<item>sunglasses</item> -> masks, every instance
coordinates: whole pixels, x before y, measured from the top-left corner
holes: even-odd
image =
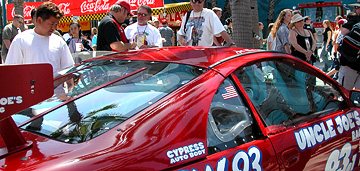
[[[145,17],[149,15],[150,14],[143,13],[139,13],[136,15],[140,16]]]
[[[23,22],[22,21],[18,21],[18,23],[23,24]]]
[[[191,0],[192,3],[197,3],[195,2],[201,3],[204,1],[202,0]]]
[[[359,9],[360,7],[356,6],[355,5],[354,9]]]

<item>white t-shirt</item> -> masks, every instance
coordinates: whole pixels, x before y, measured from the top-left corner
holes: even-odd
[[[137,42],[137,49],[142,45],[146,44],[146,45],[162,47],[162,44],[161,35],[158,29],[155,27],[149,24],[142,26],[138,25],[138,23],[135,23],[130,25],[125,28],[125,34],[128,40],[130,40],[130,42]]]
[[[273,50],[274,48],[273,44],[274,46],[274,40],[271,33],[269,33],[267,40],[267,49],[265,50]],[[272,43],[272,47],[269,47],[269,43]]]
[[[44,63],[48,63],[52,64],[54,77],[58,76],[58,72],[65,69],[73,66],[74,62],[72,56],[66,43],[61,37],[53,34],[50,36],[42,36],[34,32],[34,29],[30,29],[18,34],[12,42],[6,59],[5,64],[27,64]]]
[[[213,44],[213,36],[214,36],[218,37],[222,31],[225,31],[225,29],[221,22],[215,13],[211,10],[205,8],[200,12],[196,12],[192,11],[189,18],[187,23],[186,26],[187,33],[184,32],[184,27],[187,13],[183,18],[180,30],[179,29],[179,34],[186,37],[184,38],[188,40],[189,47],[190,46],[212,46]]]

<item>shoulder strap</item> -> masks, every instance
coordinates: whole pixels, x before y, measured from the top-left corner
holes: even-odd
[[[355,29],[356,29],[360,28],[360,22],[357,23],[353,25],[355,26],[353,26],[351,31]]]
[[[184,31],[186,34],[186,25],[190,16],[190,14],[192,10],[188,10],[186,16],[186,18],[184,26]]]
[[[70,42],[70,41],[74,38],[73,37],[69,38],[66,42],[68,46]]]

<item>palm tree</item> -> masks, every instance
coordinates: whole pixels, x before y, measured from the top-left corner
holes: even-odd
[[[217,6],[217,0],[212,0],[211,4],[212,6],[212,8]]]
[[[252,17],[249,17],[250,6],[251,0],[231,0],[230,3],[232,12],[233,32],[233,40],[237,45],[238,47],[253,48],[254,45],[252,36],[252,28],[253,26],[252,21]]]
[[[269,4],[268,13],[267,22],[268,26],[269,24],[274,22],[274,18],[275,12],[274,14],[275,4],[275,0],[269,0]]]
[[[18,15],[24,16],[23,12],[24,6],[24,0],[14,0],[14,1],[15,14],[19,14]],[[25,30],[24,23],[23,23],[20,28],[23,32]]]
[[[257,0],[250,0],[251,5],[250,9],[251,9],[252,28],[252,32],[253,31],[257,34],[259,34],[259,30],[258,21],[259,23],[258,11]],[[255,39],[253,39],[254,46],[252,47],[257,48],[261,48],[260,45],[259,41]]]
[[[222,19],[221,17],[222,21],[225,21],[226,18],[227,20],[227,18],[232,16],[231,6],[230,5],[229,0],[226,0],[225,2],[224,11],[223,9]]]
[[[23,17],[24,2],[24,0],[14,0],[14,2],[15,14],[22,15]]]

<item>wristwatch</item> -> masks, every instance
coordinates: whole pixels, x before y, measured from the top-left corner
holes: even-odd
[[[231,45],[229,46],[236,45],[235,42],[233,42],[229,44]]]

